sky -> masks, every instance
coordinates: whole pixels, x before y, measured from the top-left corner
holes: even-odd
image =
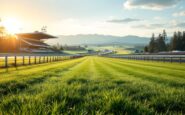
[[[149,37],[153,33],[157,34],[161,32],[165,29],[170,37],[174,31],[183,31],[185,28],[185,0],[0,0],[0,14],[1,22],[5,21],[8,26],[14,26],[14,31],[17,30],[16,32],[32,32],[37,30],[39,31],[43,26],[47,26],[47,32],[56,35],[65,35],[88,34],[96,34],[113,35],[120,36],[133,35]],[[6,21],[8,20],[15,20],[13,21]]]

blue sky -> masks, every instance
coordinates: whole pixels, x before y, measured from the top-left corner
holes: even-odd
[[[170,36],[175,31],[183,31],[185,28],[185,0],[0,0],[0,16],[4,21],[8,18],[15,18],[21,23],[20,32],[29,32],[33,31],[38,30],[44,25],[48,26],[48,32],[53,34],[60,35],[90,34],[105,34],[121,36],[126,35],[151,36],[152,33],[158,33],[165,29]]]

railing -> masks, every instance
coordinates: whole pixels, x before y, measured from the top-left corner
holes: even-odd
[[[8,55],[4,56],[0,56],[0,68],[3,68],[14,67],[28,65],[39,64],[52,62],[61,61],[69,59],[73,59],[83,57],[82,55],[72,55],[68,56],[54,55],[46,56],[48,55],[41,56],[43,55],[28,56],[24,55],[24,56],[17,55],[13,56],[11,55]]]
[[[136,60],[151,61],[156,61],[163,62],[167,62],[174,63],[172,62],[181,63],[185,63],[185,55],[107,55],[107,57],[116,58],[120,58],[132,60]]]

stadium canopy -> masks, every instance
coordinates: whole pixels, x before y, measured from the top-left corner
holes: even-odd
[[[30,39],[35,39],[39,40],[44,39],[49,39],[56,38],[58,37],[54,36],[41,32],[35,32],[31,33],[19,33],[15,35],[19,38]]]

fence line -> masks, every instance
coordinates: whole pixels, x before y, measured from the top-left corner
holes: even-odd
[[[185,55],[107,55],[107,57],[115,58],[119,58],[131,60],[139,60],[148,61],[152,61],[165,62],[163,63],[167,62],[174,63],[174,62],[179,63],[185,63]]]
[[[58,55],[54,56],[15,56],[17,55],[13,56],[9,56],[5,55],[7,56],[0,56],[0,68],[3,68],[14,67],[28,65],[39,64],[52,62],[61,61],[69,59],[73,59],[83,57],[82,55],[78,55],[62,56],[56,56]]]

